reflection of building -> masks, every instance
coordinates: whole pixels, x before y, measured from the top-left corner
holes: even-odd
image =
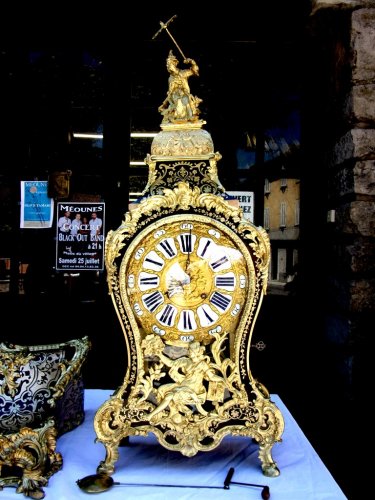
[[[269,272],[270,280],[286,282],[289,276],[293,275],[298,261],[299,237],[300,211],[300,193],[299,152],[297,148],[289,155],[281,156],[272,161],[265,163],[264,194],[264,214],[263,225],[269,234],[271,245],[271,264]]]
[[[271,246],[271,262],[269,270],[269,279],[283,283],[289,281],[295,272],[298,261],[300,230],[300,177],[301,155],[299,139],[298,119],[294,116],[290,130],[286,130],[288,138],[268,131],[263,137],[258,148],[257,143],[257,138],[254,134],[246,133],[246,149],[239,149],[237,155],[239,174],[244,173],[243,178],[240,178],[242,190],[245,186],[254,191],[254,219],[255,223],[263,226],[269,234]]]
[[[269,278],[273,280],[282,281],[287,281],[287,276],[293,274],[293,269],[298,261],[299,220],[300,214],[300,182],[298,178],[285,177],[282,177],[272,180],[265,178],[264,222],[264,227],[268,231],[271,242],[271,262]]]

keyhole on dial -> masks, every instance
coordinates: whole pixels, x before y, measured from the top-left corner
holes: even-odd
[[[206,299],[207,298],[207,294],[206,293],[202,293],[201,296],[202,299]]]

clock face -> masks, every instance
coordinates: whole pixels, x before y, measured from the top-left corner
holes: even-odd
[[[213,341],[213,333],[231,332],[238,323],[249,291],[249,272],[243,252],[245,248],[243,242],[226,226],[205,216],[193,215],[177,215],[164,218],[143,231],[134,239],[127,253],[128,258],[122,262],[120,273],[124,276],[125,296],[143,334],[156,333],[168,341],[189,342],[194,340],[208,342]]]

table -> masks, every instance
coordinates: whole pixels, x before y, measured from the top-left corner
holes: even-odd
[[[208,452],[201,452],[190,458],[168,450],[161,446],[152,434],[146,437],[131,437],[128,446],[119,448],[120,456],[115,465],[114,481],[122,483],[172,484],[216,486],[220,489],[203,489],[164,487],[115,485],[105,492],[90,495],[80,490],[75,481],[88,475],[95,474],[100,461],[105,458],[105,450],[103,444],[94,442],[96,437],[93,425],[94,416],[99,406],[110,397],[113,391],[90,389],[85,391],[85,407],[86,415],[84,423],[74,430],[60,437],[57,443],[57,449],[63,456],[64,464],[62,469],[51,477],[48,485],[44,489],[47,500],[64,500],[98,498],[105,500],[144,499],[160,500],[261,499],[261,488],[248,487],[231,484],[228,491],[222,487],[229,468],[234,467],[235,471],[232,481],[269,485],[272,500],[340,500],[346,497],[281,400],[277,395],[271,395],[272,400],[282,412],[285,422],[285,429],[282,442],[274,445],[272,454],[282,474],[276,478],[269,478],[263,475],[258,457],[258,446],[248,438],[227,436],[215,450]],[[21,500],[24,495],[16,494],[15,489],[6,487],[0,494],[0,500]]]

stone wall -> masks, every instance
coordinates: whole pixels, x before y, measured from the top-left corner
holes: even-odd
[[[322,56],[313,58],[313,70],[322,76],[313,78],[315,84],[308,87],[307,100],[314,93],[313,102],[321,101],[314,112],[308,104],[306,119],[314,123],[307,126],[308,134],[317,128],[323,136],[315,146],[319,151],[312,154],[319,163],[318,172],[328,180],[325,189],[326,209],[335,210],[335,221],[324,226],[321,219],[321,226],[325,241],[324,251],[320,255],[321,262],[325,262],[325,277],[327,289],[324,315],[325,339],[345,395],[353,401],[365,395],[369,380],[368,373],[370,365],[370,340],[374,335],[375,313],[375,1],[334,1],[314,1],[309,36],[313,54]],[[307,139],[307,151],[313,147],[311,139]]]

